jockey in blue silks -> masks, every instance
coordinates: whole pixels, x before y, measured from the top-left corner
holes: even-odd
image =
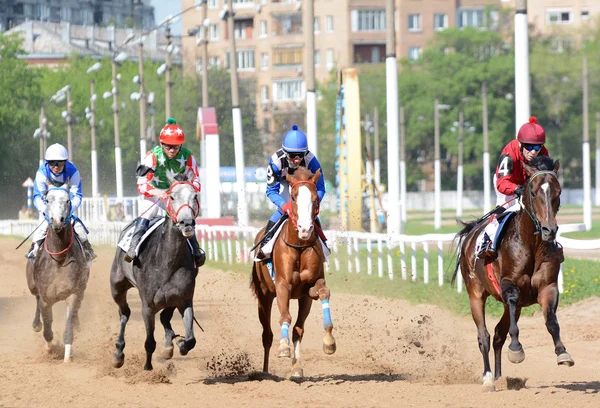
[[[280,149],[271,156],[267,169],[267,187],[266,192],[267,196],[277,208],[269,220],[266,227],[262,245],[263,246],[272,238],[275,231],[271,231],[272,228],[283,215],[285,211],[281,208],[290,200],[290,186],[286,179],[286,174],[293,175],[296,169],[303,166],[315,174],[318,169],[321,169],[321,176],[316,184],[319,199],[321,202],[326,192],[325,187],[323,172],[320,164],[316,156],[308,150],[308,144],[306,135],[294,124],[291,130],[286,133],[283,139],[282,148]],[[257,257],[260,259],[265,257],[260,251]],[[320,222],[317,217],[317,222],[320,228]]]
[[[48,147],[44,155],[45,162],[41,165],[37,171],[34,184],[34,194],[33,196],[34,204],[40,214],[40,218],[44,221],[34,233],[32,237],[32,244],[30,250],[26,256],[29,259],[34,260],[41,243],[46,236],[49,224],[47,218],[45,217],[47,208],[46,199],[46,195],[49,190],[54,187],[61,187],[65,188],[70,192],[71,202],[71,213],[74,213],[77,208],[81,205],[82,199],[81,175],[75,165],[68,160],[68,153],[66,148],[57,143]],[[84,248],[89,261],[93,260],[96,256],[87,238],[87,233],[81,222],[76,222],[74,228]]]

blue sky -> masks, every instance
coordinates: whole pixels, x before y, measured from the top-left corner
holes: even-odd
[[[149,0],[150,4],[155,7],[155,22],[158,24],[170,15],[176,14],[181,12],[181,0]],[[171,33],[175,35],[182,35],[182,25],[181,20],[179,22],[172,26],[172,30]]]

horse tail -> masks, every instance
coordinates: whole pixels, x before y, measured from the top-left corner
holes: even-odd
[[[484,217],[470,222],[466,222],[459,220],[457,220],[463,227],[456,235],[453,241],[453,246],[456,245],[456,258],[455,269],[451,280],[451,284],[454,284],[460,268],[460,262],[462,255],[462,244],[467,235],[471,232],[477,227]]]
[[[260,282],[258,274],[259,272],[258,267],[256,262],[253,262],[250,283],[250,288],[255,296],[256,297],[258,298],[260,287]]]

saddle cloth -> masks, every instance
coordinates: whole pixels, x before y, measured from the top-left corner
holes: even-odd
[[[279,227],[269,242],[261,248],[262,252],[265,254],[266,258],[269,258],[272,252],[274,244],[276,241],[283,227],[290,220],[285,220]],[[323,241],[319,235],[318,240],[323,250],[324,257],[326,262],[328,262],[328,258],[330,254],[330,251],[326,244]],[[260,262],[261,260],[254,257],[254,253],[253,255],[254,261]]]
[[[493,237],[490,237],[497,252],[499,250],[501,242],[505,232],[506,227],[510,224],[510,220],[519,212],[516,211],[507,211],[495,217],[490,218],[488,224],[495,222],[498,224],[497,228]],[[476,243],[475,254],[478,254],[484,241],[484,236],[486,232],[486,227],[480,233],[477,239]]]
[[[139,249],[141,245],[152,233],[155,230],[164,223],[165,219],[164,217],[157,217],[150,220],[149,227],[145,234],[141,238],[139,243],[135,249],[136,255],[139,255]],[[134,223],[130,224],[132,225],[127,226],[125,230],[122,232],[122,236],[118,244],[118,246],[126,252],[129,250],[130,243],[133,235],[134,229]]]

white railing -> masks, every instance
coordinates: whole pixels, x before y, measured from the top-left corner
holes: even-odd
[[[431,273],[435,273],[439,287],[444,285],[444,249],[453,241],[455,234],[430,234],[418,236],[403,235],[391,236],[385,234],[353,232],[325,231],[331,253],[326,267],[327,271],[335,270],[339,272],[376,274],[381,278],[387,275],[390,280],[400,278],[404,280],[418,281],[420,273],[423,283],[427,284],[431,282]],[[206,250],[208,260],[225,262],[230,264],[242,262],[250,263],[252,259],[250,249],[254,243],[254,239],[259,229],[250,227],[196,225],[200,246]],[[90,222],[87,226],[90,232],[89,239],[94,245],[103,245],[116,246],[120,234],[127,222],[103,221],[105,222]],[[28,236],[40,222],[37,221],[0,220],[0,235],[10,235],[24,237]],[[593,250],[600,249],[600,240],[577,240],[559,236],[559,240],[564,248]],[[561,233],[581,231],[581,224],[568,224],[560,226]],[[462,277],[459,272],[457,276],[457,291],[462,293],[463,287]],[[561,267],[558,280],[559,292],[563,292],[563,276]],[[437,262],[437,271],[430,271],[430,258],[435,258]],[[418,260],[422,249],[422,260],[419,266]]]

